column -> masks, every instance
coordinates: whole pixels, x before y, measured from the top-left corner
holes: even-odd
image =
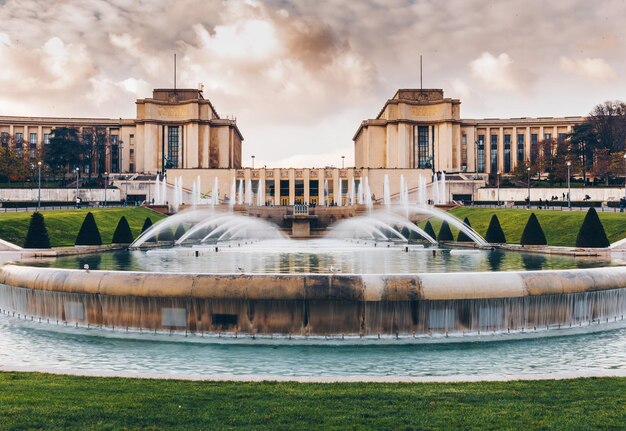
[[[310,172],[308,168],[304,169],[303,170],[303,176],[304,190],[304,194],[303,198],[305,203],[309,203],[310,195]]]
[[[37,142],[38,158],[41,159],[43,154],[43,129],[42,125],[38,125],[37,138]]]
[[[281,178],[280,169],[274,169],[274,185],[275,183],[274,192],[274,205],[279,206],[280,206],[280,184]]]
[[[295,170],[293,169],[289,169],[289,204],[294,206],[295,202]]]
[[[530,164],[531,144],[531,129],[528,125],[525,129],[525,141],[524,146],[525,144],[524,151],[525,154],[524,159],[526,163],[526,164]]]
[[[485,166],[484,172],[486,173],[490,173],[491,157],[490,149],[491,143],[491,129],[488,127],[485,128],[484,152],[484,168]]]

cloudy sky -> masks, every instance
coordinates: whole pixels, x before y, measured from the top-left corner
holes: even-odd
[[[424,88],[443,88],[446,96],[462,99],[462,118],[585,115],[597,103],[610,99],[626,99],[626,2],[615,0],[505,1],[313,0],[233,1],[184,0],[118,0],[104,1],[0,0],[0,115],[99,117],[135,117],[134,99],[150,97],[152,88],[173,86],[173,53],[178,55],[178,86],[196,88],[200,82],[221,116],[236,116],[244,138],[244,161],[247,165],[254,153],[257,166],[312,166],[339,165],[344,154],[348,165],[353,159],[352,137],[362,119],[373,118],[397,88],[419,87],[419,54],[424,56]]]

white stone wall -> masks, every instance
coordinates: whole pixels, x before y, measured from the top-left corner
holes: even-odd
[[[22,189],[0,189],[0,203],[8,201],[31,201],[35,203],[38,201],[38,188]],[[53,188],[55,189],[41,188],[41,201],[65,201],[74,203],[76,200],[76,188]],[[105,189],[79,189],[78,196],[85,202],[100,202],[105,200]],[[118,201],[122,200],[120,189],[112,189],[110,188],[106,190],[107,201]]]
[[[614,201],[619,202],[619,198],[624,197],[624,188],[571,188],[571,201],[582,201],[586,195],[590,195],[591,201]],[[567,196],[568,188],[531,188],[530,193],[531,201],[546,200],[550,200],[552,196],[557,196],[559,200],[563,200],[563,192]],[[500,188],[500,201],[524,201],[528,195],[528,188]],[[498,192],[497,188],[481,188],[476,190],[475,200],[480,201],[497,201]]]

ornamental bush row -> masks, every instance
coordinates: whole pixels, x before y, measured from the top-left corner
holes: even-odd
[[[31,217],[26,237],[24,244],[24,248],[50,248],[50,241],[43,214],[39,212],[34,212]],[[86,216],[83,222],[76,238],[75,245],[102,245],[102,239],[93,214],[90,211]],[[133,242],[134,238],[127,220],[123,215],[119,221],[113,234],[112,241],[113,244],[129,244]],[[142,233],[152,225],[151,218],[146,218],[142,229]]]
[[[609,246],[610,244],[603,226],[595,209],[590,207],[585,217],[578,233],[576,241],[576,247],[593,248],[604,248]],[[523,231],[520,242],[521,245],[547,245],[547,241],[542,228],[535,214],[532,213],[529,218]],[[500,244],[506,243],[506,238],[497,216],[494,214],[491,219],[484,239],[489,243]],[[441,227],[440,232],[438,237],[440,241],[452,241],[453,239],[448,223],[444,221]],[[457,242],[470,242],[472,241],[464,231],[460,231],[457,237]],[[432,238],[436,238],[429,222],[428,221],[425,228],[426,232],[430,228]],[[464,220],[464,224],[471,228],[469,220],[466,216]]]

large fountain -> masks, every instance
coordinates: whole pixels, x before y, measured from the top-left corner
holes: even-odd
[[[566,268],[528,271],[523,259],[498,271],[503,252],[490,250],[483,238],[454,217],[432,206],[408,203],[402,192],[399,206],[386,201],[380,209],[336,223],[321,240],[290,240],[278,227],[261,218],[244,216],[214,206],[183,211],[154,225],[134,242],[125,260],[134,260],[134,266],[114,265],[95,270],[99,263],[80,269],[80,258],[68,265],[76,269],[6,265],[0,269],[0,310],[28,318],[89,328],[124,328],[135,331],[195,334],[200,336],[306,339],[318,337],[362,340],[431,338],[438,335],[450,338],[476,336],[486,333],[505,334],[592,327],[622,321],[626,310],[626,269],[622,267],[577,268],[571,263]],[[474,248],[444,248],[412,221],[427,218],[445,220],[474,240]],[[172,243],[157,242],[164,230],[173,231],[181,225],[186,231]]]

